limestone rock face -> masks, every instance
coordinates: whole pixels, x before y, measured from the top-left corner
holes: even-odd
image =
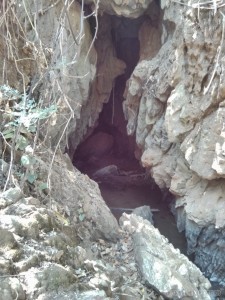
[[[132,213],[133,214],[137,216],[143,217],[142,218],[147,220],[153,225],[154,225],[153,216],[153,214],[151,210],[150,206],[145,206],[147,205],[139,207],[138,207],[133,210]]]
[[[188,242],[189,253],[195,253],[195,261],[211,279],[217,281],[223,277],[223,257],[222,253],[223,235],[225,225],[222,217],[225,207],[225,199],[223,190],[225,173],[224,136],[224,76],[225,62],[222,54],[224,50],[223,39],[223,18],[224,8],[218,6],[216,11],[210,6],[206,9],[195,9],[195,1],[190,1],[187,5],[163,0],[160,5],[164,12],[161,33],[161,45],[156,52],[152,51],[152,45],[148,44],[149,55],[145,54],[140,60],[127,84],[126,99],[123,106],[125,116],[128,120],[127,129],[128,134],[135,135],[137,144],[141,150],[140,160],[143,166],[147,168],[160,188],[168,188],[177,198],[176,207],[178,228],[185,231]],[[206,260],[211,262],[208,266]],[[213,31],[213,36],[209,33]]]
[[[50,176],[51,186],[51,194],[54,200],[64,206],[69,215],[71,220],[79,229],[81,236],[84,235],[92,240],[100,238],[104,238],[115,241],[118,237],[118,229],[119,229],[117,221],[104,201],[101,196],[98,185],[86,175],[82,174],[77,170],[75,169],[67,155],[63,156],[57,156],[52,167],[51,173],[49,176],[49,167],[51,162],[52,152],[47,153],[42,158],[38,157],[36,166],[40,171],[42,180],[47,180],[47,177]],[[37,182],[37,190],[38,188],[38,180]]]
[[[80,4],[75,2],[67,7],[63,2],[59,1],[52,3],[52,1],[35,1],[31,2],[27,0],[23,1],[17,1],[15,5],[15,12],[17,16],[17,22],[15,22],[15,28],[8,28],[12,31],[21,26],[18,24],[23,24],[23,28],[18,32],[19,36],[12,41],[13,44],[12,49],[20,49],[15,53],[12,51],[11,55],[17,57],[14,59],[7,56],[4,49],[0,47],[1,65],[4,60],[6,65],[1,68],[6,69],[10,76],[7,75],[7,80],[11,86],[19,89],[20,91],[29,90],[29,94],[42,101],[42,107],[53,105],[57,105],[57,111],[51,118],[47,124],[42,124],[40,131],[42,135],[46,139],[46,143],[54,147],[60,141],[61,149],[65,149],[67,137],[64,133],[69,133],[73,132],[76,126],[76,121],[80,116],[81,106],[87,102],[89,95],[89,89],[96,73],[97,55],[94,46],[91,47],[92,37],[88,21],[84,17],[81,21],[82,16]],[[15,66],[15,59],[19,61]],[[23,80],[19,79],[23,73]],[[0,44],[5,46],[5,41]],[[1,78],[3,82],[5,78]]]
[[[98,23],[99,21],[98,33],[98,37],[94,44],[94,48],[97,54],[96,61],[96,76],[91,85],[85,90],[90,93],[88,98],[86,97],[84,102],[81,105],[80,115],[76,125],[73,132],[70,132],[69,142],[70,156],[73,156],[75,150],[77,146],[83,138],[88,131],[88,129],[93,130],[93,128],[96,124],[104,103],[108,102],[111,92],[113,88],[115,78],[120,75],[124,73],[126,67],[125,63],[117,58],[114,47],[111,34],[112,24],[110,17],[106,15],[102,15],[104,16],[99,16]]]
[[[106,0],[100,0],[102,1],[97,1],[100,10],[105,12],[109,14],[115,14],[115,15],[127,17],[132,18],[136,18],[142,14],[147,9],[149,5],[153,0],[114,0],[110,1]],[[85,3],[89,4],[92,3],[96,3],[96,1],[92,0],[85,0]]]
[[[181,149],[184,153],[187,161],[191,169],[197,173],[201,178],[209,179],[213,179],[221,177],[224,177],[223,168],[224,161],[223,152],[223,140],[222,133],[224,125],[225,110],[221,102],[221,106],[215,111],[204,118],[203,120],[196,124],[194,129],[186,136],[181,145]]]
[[[75,188],[67,186],[72,191],[73,195],[68,192],[71,202],[67,200],[63,186],[68,179],[63,183],[62,179],[60,184],[53,165],[54,186],[52,195],[46,195],[46,191],[41,194],[37,183],[35,195],[39,193],[38,198],[21,196],[21,189],[9,189],[0,194],[0,198],[17,199],[16,203],[11,201],[5,208],[0,208],[0,300],[10,300],[17,299],[21,300],[44,299],[62,299],[83,300],[116,299],[118,294],[125,295],[127,299],[141,300],[145,296],[151,295],[151,299],[164,300],[161,296],[150,288],[141,284],[135,262],[131,236],[126,232],[120,229],[120,237],[115,243],[109,240],[115,233],[114,225],[109,229],[108,224],[114,219],[104,207],[104,202],[94,198],[96,185],[89,186],[91,180],[86,176],[82,176],[82,182],[78,179],[72,183],[79,186],[80,199],[76,199]],[[108,241],[101,239],[94,239],[100,237],[107,238],[100,233],[108,229]],[[44,180],[44,167],[40,164],[43,158],[39,157],[40,170]],[[86,197],[90,193],[89,205],[82,197]],[[86,209],[92,216],[91,220],[87,214]],[[61,170],[65,167],[60,161]],[[83,193],[82,189],[86,189],[87,194]],[[69,172],[68,176],[71,176],[69,169],[64,168]],[[70,206],[73,201],[79,203],[73,203],[74,207]],[[57,203],[52,197],[57,197]],[[45,167],[48,161],[45,160]],[[107,220],[102,221],[106,216]],[[64,203],[59,204],[59,200]],[[94,223],[98,221],[98,226]],[[87,224],[91,225],[88,229]]]
[[[127,131],[129,135],[135,135],[138,148],[137,157],[152,176],[161,189],[169,189],[176,197],[177,224],[180,230],[185,230],[188,243],[189,253],[194,253],[196,262],[212,280],[219,281],[225,276],[223,252],[224,248],[225,174],[225,133],[224,128],[225,70],[224,47],[224,21],[225,7],[218,1],[206,2],[203,7],[197,7],[196,1],[192,0],[182,4],[178,1],[160,0],[161,9],[150,0],[122,0],[102,1],[86,0],[84,4],[89,4],[89,10],[98,10],[98,37],[93,45],[94,26],[84,17],[81,6],[78,1],[71,1],[66,8],[64,1],[40,1],[18,0],[12,9],[16,14],[8,29],[9,36],[15,36],[13,44],[5,48],[8,37],[0,36],[0,52],[1,82],[7,81],[11,85],[39,100],[43,107],[55,104],[59,108],[46,123],[41,122],[39,131],[47,145],[64,150],[68,144],[71,158],[83,137],[93,131],[104,103],[108,102],[115,78],[125,73],[127,65],[117,57],[111,32],[113,24],[111,15],[136,18],[144,14],[150,15],[150,19],[144,19],[139,31],[140,49],[140,60],[127,83],[124,95],[123,111],[127,122]],[[80,225],[80,233],[112,239],[117,237],[118,225],[102,200],[96,184],[88,180],[87,187],[83,185],[85,177],[68,166],[68,172],[65,160],[57,157],[56,164],[51,170],[55,183],[50,191],[57,202],[67,204],[73,220]],[[38,238],[37,214],[31,221],[15,228],[15,234],[22,234],[28,237]],[[42,159],[38,159],[41,173],[47,182],[53,154],[50,150]],[[21,221],[21,216],[10,217],[10,209],[1,221],[5,224],[5,230],[11,229]],[[0,207],[7,210],[10,206],[19,203],[20,198],[8,198],[3,195],[0,200]],[[105,217],[99,220],[99,210]],[[78,220],[73,212],[79,210]],[[10,261],[5,268],[10,270]],[[5,282],[9,287],[12,282]]]
[[[68,134],[72,133],[76,127],[76,120],[80,118],[81,107],[88,101],[89,95],[89,90],[92,82],[96,74],[97,55],[94,46],[91,47],[92,37],[88,21],[84,19],[81,23],[80,19],[82,14],[80,5],[77,2],[70,6],[64,17],[65,26],[60,33],[56,31],[61,29],[58,20],[60,14],[64,8],[61,2],[55,8],[48,11],[42,16],[41,20],[45,26],[39,28],[39,34],[42,41],[51,49],[52,53],[49,63],[55,67],[50,69],[47,79],[41,89],[41,95],[49,105],[52,101],[57,101],[57,113],[53,115],[46,129],[43,128],[44,133],[46,133],[46,142],[53,146],[61,139],[61,147],[65,150],[66,142],[66,136],[62,134],[66,131]],[[53,29],[49,32],[45,30],[46,27]],[[55,42],[55,37],[58,33],[58,42]],[[74,34],[77,40],[74,40]]]
[[[224,276],[222,275],[224,271],[224,254],[223,256],[224,248],[224,228],[225,224],[224,219],[225,208],[224,203],[225,199],[224,194],[224,180],[222,179],[210,181],[199,179],[198,175],[192,175],[194,176],[183,178],[187,181],[185,189],[187,193],[176,200],[177,216],[177,224],[179,230],[185,230],[187,239],[189,254],[195,253],[195,262],[204,270],[205,274],[211,281],[215,281],[224,284]]]

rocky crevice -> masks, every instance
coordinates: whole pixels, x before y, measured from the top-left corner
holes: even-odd
[[[135,156],[161,189],[169,189],[176,198],[176,215],[178,228],[185,231],[190,253],[194,253],[196,262],[209,279],[218,283],[225,284],[223,267],[225,194],[224,189],[225,170],[224,165],[224,49],[223,38],[224,24],[223,17],[224,7],[219,5],[214,10],[209,2],[207,8],[196,9],[196,2],[192,0],[186,5],[166,0],[156,1],[108,1],[100,1],[98,36],[91,50],[92,38],[89,21],[84,18],[81,23],[81,7],[79,2],[72,2],[68,10],[69,20],[66,16],[63,4],[59,1],[52,6],[47,3],[35,5],[29,1],[16,1],[15,10],[21,23],[25,24],[24,31],[19,34],[26,34],[26,39],[15,39],[15,46],[9,54],[4,46],[1,47],[1,67],[5,69],[1,76],[1,83],[7,82],[21,90],[24,86],[32,94],[38,96],[45,104],[55,102],[59,110],[45,123],[40,124],[40,134],[46,145],[54,149],[59,146],[63,151],[67,148],[71,158],[80,142],[92,134],[97,127],[99,117],[105,103],[109,102],[115,81],[118,76],[125,76],[127,81],[124,95],[123,110],[127,125],[127,134],[135,138]],[[143,22],[138,30],[140,46],[139,61],[131,75],[126,75],[126,64],[116,52],[112,33],[113,20],[122,18],[140,18]],[[85,212],[93,223],[86,223],[84,230],[86,235],[94,227],[94,235],[112,238],[118,228],[107,207],[103,205],[106,219],[112,220],[106,227],[106,233],[102,233],[103,224],[98,222],[98,213],[93,220],[86,208]],[[54,190],[54,184],[53,191],[57,202],[62,203],[66,200],[71,206],[69,210],[79,210],[79,198],[74,205],[74,193],[83,195],[83,192],[75,189],[70,194],[65,188],[59,192]],[[66,182],[83,182],[73,172],[69,173],[67,164],[62,163]],[[61,162],[54,172],[57,184],[61,185]],[[87,0],[90,10],[96,9],[95,1]],[[49,154],[40,163],[43,169],[47,159],[49,164]],[[37,73],[35,77],[33,61],[38,63]],[[97,199],[97,195],[89,195],[87,203],[91,203],[93,197]],[[15,58],[21,59],[15,68]],[[38,36],[34,31],[33,23],[38,31]],[[74,32],[79,42],[73,39]],[[21,69],[24,75],[21,80]],[[5,41],[1,35],[3,46]],[[20,50],[15,53],[14,48]]]
[[[218,234],[222,242],[224,201],[222,196],[223,192],[219,192],[223,184],[223,91],[223,56],[224,48],[221,40],[223,28],[221,15],[217,18],[211,9],[198,11],[190,6],[179,4],[173,4],[169,5],[167,1],[160,1],[164,16],[153,3],[148,10],[152,15],[148,20],[144,21],[139,31],[140,49],[140,59],[130,78],[127,83],[124,95],[123,109],[127,124],[128,135],[134,135],[137,147],[135,151],[136,156],[150,173],[158,186],[162,189],[169,189],[176,197],[177,220],[178,228],[185,231],[188,243],[189,253],[194,253],[196,262],[211,280],[220,281],[221,276],[222,252],[215,246],[218,242]],[[209,239],[207,227],[214,226],[213,236],[215,240],[203,246],[201,241]],[[211,253],[212,262],[210,266],[205,264],[205,252]],[[219,58],[221,65],[214,69]],[[209,32],[213,29],[215,33],[212,37]],[[218,17],[221,11],[217,10]]]
[[[223,136],[223,98],[222,94],[223,84],[223,74],[220,67],[215,71],[215,65],[218,58],[218,47],[221,47],[220,61],[222,65],[224,48],[221,41],[223,27],[221,17],[214,16],[212,10],[198,12],[190,6],[184,6],[180,4],[169,5],[166,1],[161,1],[162,8],[164,8],[164,20],[175,23],[175,29],[173,33],[169,31],[166,39],[157,55],[152,60],[139,62],[130,80],[128,92],[125,103],[125,110],[128,120],[128,133],[136,133],[136,141],[143,151],[141,159],[143,165],[149,168],[152,176],[161,188],[169,188],[177,198],[176,203],[178,228],[185,231],[190,253],[195,253],[195,261],[212,281],[222,282],[221,271],[223,260],[222,252],[217,245],[219,240],[223,241],[223,224],[224,198],[222,190],[223,184],[223,158],[222,154]],[[216,31],[212,38],[210,32],[212,27]],[[207,264],[205,259],[210,257],[211,264]],[[135,108],[130,114],[129,109]],[[174,12],[179,10],[179,14]]]

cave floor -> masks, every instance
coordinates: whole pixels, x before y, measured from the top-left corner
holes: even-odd
[[[103,198],[118,221],[122,213],[131,213],[132,209],[142,206],[147,205],[154,209],[158,210],[153,213],[154,226],[159,229],[160,233],[167,237],[170,242],[184,254],[186,255],[187,246],[185,237],[183,233],[179,233],[177,228],[175,219],[168,206],[167,202],[162,200],[162,194],[159,188],[155,185],[146,183],[146,181],[140,184],[123,184],[123,180],[125,176],[117,176],[121,178],[121,182],[115,181],[113,177],[108,177],[106,176],[103,181],[97,181]],[[93,174],[97,171],[107,166],[113,165],[117,166],[120,170],[127,172],[133,172],[137,174],[144,174],[144,169],[140,167],[139,162],[135,159],[124,158],[119,158],[112,155],[105,155],[95,162],[85,164],[85,165],[81,171],[93,178]]]
[[[145,205],[149,205],[153,209],[158,209],[158,211],[153,213],[154,226],[159,229],[160,233],[167,237],[170,242],[184,254],[186,255],[186,249],[187,249],[185,237],[183,233],[179,233],[176,226],[176,222],[174,217],[170,211],[167,204],[161,200],[161,194],[160,189],[154,188],[150,185],[136,186],[127,186],[121,187],[117,189],[110,185],[106,183],[99,184],[99,185],[103,198],[117,219],[119,219],[123,212],[128,213],[132,213],[126,209],[133,209]]]

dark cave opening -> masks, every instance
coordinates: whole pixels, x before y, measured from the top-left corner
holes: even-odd
[[[169,205],[171,198],[167,196],[167,201],[163,201],[163,194],[140,164],[135,154],[141,150],[137,148],[135,136],[128,136],[126,127],[127,123],[124,116],[123,109],[124,93],[128,79],[129,79],[140,58],[140,52],[139,29],[146,19],[150,25],[148,14],[135,19],[129,19],[124,17],[112,16],[108,16],[111,20],[111,30],[109,33],[111,36],[116,57],[121,60],[126,64],[125,72],[117,77],[114,82],[110,97],[107,103],[104,103],[97,122],[90,134],[78,146],[73,157],[73,163],[75,167],[97,182],[101,191],[103,198],[117,219],[121,216],[123,212],[130,213],[134,208],[147,205],[156,210],[153,216],[154,225],[177,247],[186,255],[186,241],[184,235],[178,232],[175,219],[170,210]],[[90,26],[96,26],[93,18]]]
[[[144,172],[135,156],[136,145],[135,140],[135,136],[128,136],[126,127],[127,123],[124,116],[123,110],[124,92],[127,82],[139,60],[140,43],[138,35],[140,27],[146,17],[146,16],[135,19],[129,19],[124,17],[110,16],[111,22],[111,33],[110,31],[116,57],[126,64],[125,72],[116,78],[112,89],[110,97],[108,102],[104,104],[96,125],[91,135],[78,146],[73,159],[74,165],[81,171],[91,176],[93,172],[102,167],[114,164],[127,171],[136,170]],[[93,27],[93,19],[91,24]]]

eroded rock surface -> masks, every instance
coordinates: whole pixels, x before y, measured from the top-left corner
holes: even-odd
[[[133,210],[132,213],[133,214],[147,220],[152,224],[154,224],[153,218],[153,214],[151,210],[150,206],[143,205],[145,206],[138,207]]]
[[[136,18],[142,14],[147,9],[149,5],[153,0],[114,0],[110,1],[106,0],[101,0],[103,1],[99,1],[99,6],[100,10],[105,12],[109,14],[115,14],[115,15],[127,17],[132,18]],[[85,3],[89,4],[94,2],[96,6],[96,2],[92,0],[85,0]]]
[[[111,229],[111,237],[107,231],[107,224],[103,224],[101,219],[107,217],[109,224],[114,218],[110,213],[104,212],[104,201],[98,209],[98,221],[103,227],[97,229],[98,233],[104,237],[103,230],[108,235],[108,241],[101,239],[96,240],[94,221],[94,206],[88,210],[93,212],[93,228],[87,228],[85,224],[87,216],[81,217],[84,211],[80,209],[74,210],[72,219],[69,213],[66,203],[68,199],[62,198],[60,204],[59,197],[55,200],[51,196],[51,203],[45,203],[44,198],[50,200],[49,196],[39,195],[39,198],[27,197],[21,193],[20,188],[12,188],[0,194],[1,199],[7,196],[8,200],[15,200],[8,203],[7,207],[0,209],[0,291],[0,300],[63,299],[85,300],[102,299],[128,299],[142,299],[163,300],[162,296],[150,288],[144,286],[140,281],[134,258],[131,236],[121,229],[116,243],[112,243],[109,239],[115,236],[113,223]],[[74,180],[73,185],[79,185],[82,191],[84,183],[86,189],[90,181],[89,177],[82,177],[82,183]],[[93,188],[90,205],[95,202]],[[56,179],[52,186],[60,184]]]
[[[51,173],[49,173],[49,169],[52,159],[52,153],[47,151],[41,158],[37,157],[36,167],[37,167],[40,173],[40,180],[46,179],[50,176],[50,181],[52,182],[51,195],[54,200],[58,203],[65,206],[65,211],[68,215],[71,221],[79,227],[80,234],[91,237],[89,239],[105,238],[111,240],[116,240],[118,237],[118,225],[116,220],[102,198],[97,184],[88,178],[88,176],[82,174],[77,170],[75,169],[67,155],[63,156],[58,156],[56,157],[52,166]],[[39,183],[37,179],[36,184],[37,192]]]
[[[139,217],[132,214],[128,216],[124,214],[120,220],[122,227],[132,235],[135,257],[139,269],[144,282],[158,291],[168,299],[211,299],[207,291],[211,286],[209,282],[202,274],[199,269],[182,254],[170,244],[166,238],[159,233],[160,232],[148,222]]]
[[[19,27],[18,35],[12,42],[14,46],[10,59],[6,53],[4,48],[5,42],[1,41],[0,51],[1,61],[5,61],[1,68],[6,70],[7,81],[9,85],[22,91],[25,89],[35,96],[33,97],[42,99],[42,105],[47,107],[54,103],[57,104],[57,111],[48,123],[43,125],[41,131],[42,135],[46,138],[46,143],[54,147],[60,138],[62,148],[65,148],[66,142],[65,129],[69,133],[74,132],[76,125],[76,121],[80,116],[81,108],[88,100],[90,87],[96,73],[97,54],[94,47],[91,47],[92,37],[88,20],[84,18],[81,20],[82,16],[80,3],[76,2],[66,4],[60,1],[46,1],[40,2],[36,1],[32,2],[26,0],[24,1],[16,1],[14,9],[17,16],[17,21],[10,26],[9,30],[13,31]],[[4,82],[4,75],[0,74],[2,82]],[[19,62],[15,65],[15,56]],[[8,17],[13,17],[10,13]],[[19,24],[24,24],[21,28]],[[24,78],[20,78],[22,73]],[[5,8],[7,12],[7,5]]]
[[[66,8],[63,1],[25,1],[17,1],[7,17],[13,20],[8,28],[4,23],[4,29],[9,35],[0,37],[0,50],[1,82],[7,81],[10,85],[26,92],[36,99],[42,99],[44,105],[56,104],[58,109],[45,124],[41,124],[40,131],[45,143],[54,147],[60,146],[63,151],[67,145],[67,137],[71,134],[69,144],[71,158],[75,149],[87,132],[89,126],[93,130],[104,103],[108,101],[116,77],[126,72],[126,64],[116,57],[111,31],[113,26],[111,18],[102,12],[125,17],[136,18],[146,12],[150,19],[144,19],[139,31],[140,47],[140,60],[126,86],[124,107],[124,115],[128,122],[127,131],[129,135],[135,134],[137,144],[136,155],[161,189],[169,189],[176,197],[177,224],[180,230],[185,230],[188,243],[189,253],[194,253],[196,262],[211,280],[224,283],[225,271],[223,267],[225,194],[224,189],[225,168],[224,119],[225,76],[224,41],[224,19],[225,7],[218,1],[208,2],[198,9],[196,1],[192,0],[183,4],[177,1],[160,0],[161,9],[150,0],[136,1],[98,1],[86,0],[85,4],[90,4],[89,10],[99,9],[99,30],[98,37],[94,45],[92,43],[95,25],[91,26],[81,11],[81,4],[71,1]],[[90,235],[112,239],[117,237],[118,225],[101,199],[96,184],[90,181],[85,185],[86,177],[73,169],[57,156],[55,165],[51,165],[52,151],[37,157],[37,164],[41,175],[35,184],[36,192],[43,200],[47,196],[39,189],[38,184],[49,178],[49,167],[55,182],[51,190],[52,196],[56,203],[67,203],[65,210],[74,224],[79,224],[79,236]],[[5,211],[0,223],[3,229],[34,240],[39,238],[39,220],[42,213],[46,216],[46,209],[37,212],[21,202],[22,194],[13,198],[9,189],[0,199],[0,208]],[[1,187],[5,182],[5,176],[9,167],[6,162],[0,161],[2,171],[0,175]],[[11,270],[11,257],[5,259],[3,273]],[[19,212],[23,209],[33,217],[21,223],[23,218]],[[48,225],[49,218],[45,216],[41,223]],[[18,297],[24,298],[17,285]],[[17,257],[21,255],[20,248],[15,251]],[[11,36],[9,48],[4,46]],[[11,286],[12,282],[5,281],[5,286]],[[99,219],[99,210],[103,213],[104,217]],[[35,256],[29,263],[35,265]],[[37,198],[32,205],[39,205]],[[27,268],[26,264],[22,264],[21,269]],[[9,298],[15,294],[9,294]]]
[[[126,99],[124,103],[124,112],[128,121],[127,130],[128,134],[135,134],[137,144],[141,150],[140,159],[144,167],[148,169],[157,184],[163,189],[168,188],[177,197],[176,206],[178,229],[185,230],[188,243],[189,253],[195,253],[195,261],[211,280],[223,282],[222,270],[223,258],[222,251],[224,224],[222,216],[225,208],[225,198],[223,190],[224,180],[224,60],[224,45],[221,41],[223,34],[223,19],[224,7],[219,5],[215,11],[208,3],[206,9],[200,8],[199,10],[195,8],[195,1],[191,1],[186,5],[161,0],[161,7],[164,13],[162,25],[161,48],[155,53],[149,45],[149,56],[145,54],[136,67],[127,85]],[[211,263],[206,263],[207,258]],[[210,35],[213,29],[214,35]]]

